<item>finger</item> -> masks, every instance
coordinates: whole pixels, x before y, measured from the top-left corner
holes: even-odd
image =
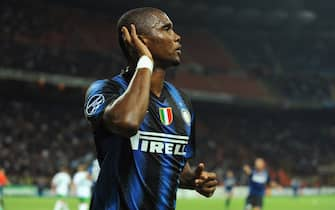
[[[208,198],[212,196],[213,196],[214,192],[212,192],[207,195]]]
[[[214,193],[216,189],[216,187],[212,187],[210,188],[203,188],[198,190],[199,193],[207,197],[211,197]]]
[[[142,44],[141,40],[139,39],[137,33],[136,28],[134,24],[131,24],[131,37],[135,45],[138,46]]]
[[[132,40],[128,30],[124,25],[121,29],[122,33],[123,39],[127,44],[132,45],[131,42],[132,44]]]
[[[217,177],[216,173],[212,172],[207,172],[207,175],[208,179],[217,179]]]
[[[198,187],[208,187],[217,186],[218,182],[218,180],[216,179],[205,179],[207,180],[201,179],[196,179],[195,182],[195,186]]]
[[[208,181],[203,183],[203,187],[208,188],[214,187],[218,185],[218,181],[216,180],[210,180],[212,181]]]
[[[214,193],[216,189],[216,187],[211,187],[213,188],[208,188],[207,191],[206,195],[207,194],[206,196],[209,197],[211,197]]]
[[[195,177],[200,177],[202,173],[203,172],[205,167],[204,163],[199,163],[201,164],[198,164],[197,168],[195,170]]]
[[[136,36],[137,36],[136,28],[134,24],[131,24],[130,27],[130,31],[132,38]]]
[[[205,193],[209,193],[207,194],[212,193],[214,193],[216,189],[216,186],[212,186],[214,187],[208,187],[204,188],[206,187],[201,188],[201,191]]]
[[[208,172],[204,171],[200,174],[200,178],[206,180],[210,177],[208,177]]]
[[[205,180],[203,179],[195,179],[195,186],[198,186],[196,187],[201,186],[205,183]]]

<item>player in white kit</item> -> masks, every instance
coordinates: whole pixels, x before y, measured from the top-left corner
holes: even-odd
[[[79,165],[78,170],[75,174],[73,178],[73,187],[75,194],[79,200],[78,210],[88,210],[89,206],[89,203],[91,195],[91,190],[93,182],[89,173],[86,169],[86,166],[84,165]]]
[[[54,209],[55,210],[69,210],[69,209],[68,205],[64,199],[66,197],[69,195],[69,191],[71,182],[71,178],[66,168],[64,167],[62,167],[59,172],[55,174],[51,182],[52,192],[57,195],[58,198],[55,204]]]

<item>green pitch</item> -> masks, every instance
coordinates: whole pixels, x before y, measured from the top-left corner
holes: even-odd
[[[267,197],[265,200],[265,205],[263,210],[335,210],[335,195],[331,196],[308,196],[295,198],[291,197]],[[5,197],[5,210],[53,210],[53,206],[56,198],[47,198],[25,197]],[[178,200],[177,205],[177,210],[224,210],[224,199],[203,199],[189,199],[191,200],[182,199]],[[244,200],[236,198],[237,199],[233,199],[230,210],[243,210]],[[72,197],[67,199],[71,210],[77,210],[78,201]]]

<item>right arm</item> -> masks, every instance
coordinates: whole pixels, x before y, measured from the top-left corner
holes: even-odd
[[[106,128],[112,132],[119,134],[125,137],[129,137],[135,135],[140,125],[143,120],[147,110],[149,101],[150,85],[151,72],[147,70],[143,71],[136,70],[132,79],[126,91],[120,96],[112,103],[107,106],[103,114],[103,122]]]
[[[247,176],[250,176],[252,172],[252,170],[250,166],[248,165],[244,165],[243,168],[244,173],[245,172]]]
[[[103,114],[103,122],[106,128],[111,132],[116,133],[125,137],[130,137],[136,134],[137,131],[143,120],[149,105],[150,88],[151,78],[151,70],[146,68],[139,68],[141,69],[136,69],[132,78],[126,91],[113,102],[107,105]],[[138,37],[136,33],[136,29],[134,25],[131,25],[131,34],[125,26],[122,29],[124,40],[129,46],[135,48],[138,54],[138,58],[144,55],[148,57],[152,60],[152,56],[149,50],[145,45]]]

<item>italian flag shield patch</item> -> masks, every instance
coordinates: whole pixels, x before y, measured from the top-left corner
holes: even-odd
[[[166,125],[170,125],[171,124],[173,120],[173,116],[172,109],[171,107],[166,107],[168,108],[159,108],[159,111],[160,119],[162,123],[162,124]]]

